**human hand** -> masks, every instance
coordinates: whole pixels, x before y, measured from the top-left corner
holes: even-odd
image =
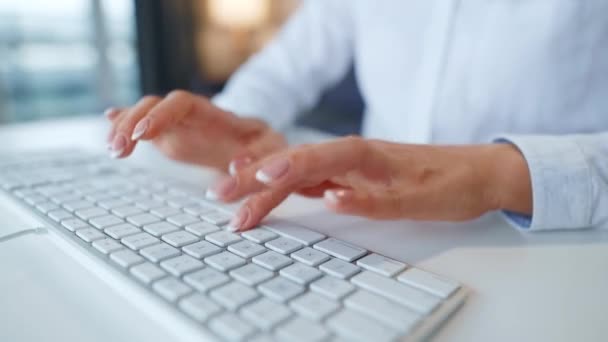
[[[284,138],[260,120],[249,118],[240,118],[213,105],[207,98],[179,90],[170,93],[165,97],[145,96],[137,104],[130,108],[107,110],[106,115],[112,125],[108,140],[109,148],[113,157],[122,158],[129,156],[139,140],[149,140],[164,154],[174,160],[217,168],[225,171],[232,165],[245,164],[287,146]]]
[[[348,137],[321,144],[303,146],[281,151],[236,171],[233,176],[223,178],[208,190],[213,197],[229,202],[251,194],[230,224],[230,230],[243,230],[251,228],[292,193],[296,192],[309,196],[324,196],[326,206],[333,211],[379,219],[394,219],[443,220],[458,221],[472,219],[492,210],[505,209],[526,213],[530,213],[532,204],[530,178],[525,160],[514,146],[505,144],[454,146],[410,145]]]

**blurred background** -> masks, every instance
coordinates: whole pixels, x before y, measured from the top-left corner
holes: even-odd
[[[143,94],[164,94],[173,89],[186,89],[209,96],[219,92],[228,78],[247,58],[265,45],[299,4],[299,0],[20,0],[0,0],[0,124],[81,115],[99,115],[107,106],[127,106],[133,104]],[[299,124],[338,134],[359,133],[363,107],[352,70],[339,85],[327,91],[316,108],[299,116]]]

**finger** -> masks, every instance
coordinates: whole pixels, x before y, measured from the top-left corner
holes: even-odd
[[[408,213],[416,211],[415,207],[411,206],[407,209],[406,199],[394,193],[386,191],[377,193],[357,191],[350,189],[331,189],[324,192],[324,201],[327,207],[332,210],[339,213],[361,216],[378,219],[387,219],[402,218],[408,216]]]
[[[107,120],[113,121],[116,117],[118,117],[121,112],[122,112],[123,108],[109,107],[103,113]]]
[[[135,139],[148,140],[154,139],[162,133],[166,128],[179,121],[191,113],[195,113],[202,116],[199,121],[212,121],[220,119],[218,114],[229,114],[220,111],[211,104],[206,98],[192,94],[186,91],[178,90],[170,92],[160,104],[150,111],[147,116],[137,123],[137,128],[134,137]],[[225,115],[227,120],[229,120],[228,115]]]
[[[367,147],[364,139],[348,137],[339,139],[326,143],[304,146],[279,152],[252,164],[237,172],[235,177],[237,181],[237,186],[231,194],[229,198],[240,198],[250,193],[258,191],[264,185],[274,188],[287,189],[294,191],[299,188],[315,186],[334,176],[341,175],[359,167],[365,159],[367,154]]]
[[[131,139],[135,125],[144,116],[155,106],[161,101],[161,98],[156,96],[145,96],[134,106],[120,115],[115,121],[114,127],[115,131],[112,141],[111,151],[111,156],[115,158],[120,158],[128,156],[132,151],[136,143]]]
[[[289,192],[279,190],[269,189],[257,193],[249,198],[243,205],[228,225],[228,230],[233,231],[243,231],[254,227],[273,209],[281,203],[289,196]]]

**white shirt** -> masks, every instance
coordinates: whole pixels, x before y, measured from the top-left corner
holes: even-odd
[[[584,148],[571,147],[590,140],[562,137],[547,147],[545,137],[528,137],[540,134],[556,135],[608,131],[608,0],[534,0],[520,1],[506,0],[309,0],[304,2],[278,35],[268,46],[249,60],[231,79],[224,92],[213,99],[216,104],[241,115],[261,117],[278,129],[292,122],[297,114],[313,106],[324,90],[339,81],[353,63],[366,108],[363,129],[363,136],[401,142],[422,143],[467,143],[488,142],[497,137],[504,137],[519,146],[530,164],[532,151],[552,149],[561,143],[569,146],[564,152],[575,153],[574,160],[585,163]],[[606,223],[592,221],[591,209],[594,205],[579,184],[573,185],[589,203],[584,208],[572,209],[575,214],[585,212],[587,221],[571,217],[569,221],[548,219],[573,206],[567,195],[559,207],[540,201],[542,188],[563,187],[564,177],[570,177],[568,169],[555,170],[552,179],[530,165],[533,181],[534,211],[530,225],[530,229],[575,228]],[[606,169],[598,169],[600,179],[608,174],[608,162],[602,162]],[[555,160],[556,166],[570,164],[562,160]],[[564,160],[571,155],[558,153]],[[577,171],[584,165],[576,164]]]

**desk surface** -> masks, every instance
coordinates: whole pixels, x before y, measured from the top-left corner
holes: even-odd
[[[509,226],[497,215],[487,215],[475,221],[457,224],[406,221],[374,222],[358,218],[335,215],[323,215],[323,222],[318,220],[319,213],[325,212],[320,202],[293,196],[275,211],[274,215],[296,222],[389,256],[461,281],[471,289],[471,295],[464,306],[440,331],[435,338],[439,341],[468,341],[507,340],[594,341],[605,340],[608,336],[606,313],[608,305],[608,231],[559,232],[527,234],[519,232]],[[106,122],[99,118],[84,118],[61,121],[53,121],[0,127],[1,150],[27,150],[45,148],[78,147],[96,151],[105,151]],[[117,300],[114,310],[110,304],[94,312],[95,321],[116,321],[115,314],[119,311],[125,323],[108,333],[83,328],[81,334],[76,334],[79,340],[143,340],[152,337],[156,340],[165,340],[168,336],[159,328],[151,325],[150,321],[127,304]],[[143,144],[128,162],[144,166],[153,165],[162,171],[204,186],[215,176],[211,171],[168,162],[148,145]],[[71,303],[58,303],[65,306],[53,319],[53,331],[40,331],[41,336],[74,337],[74,324],[68,317],[79,318],[78,313],[69,310]],[[92,291],[103,291],[94,280],[79,280],[79,286]],[[314,136],[300,134],[295,140],[310,139]],[[70,331],[70,335],[62,335],[61,331]]]

